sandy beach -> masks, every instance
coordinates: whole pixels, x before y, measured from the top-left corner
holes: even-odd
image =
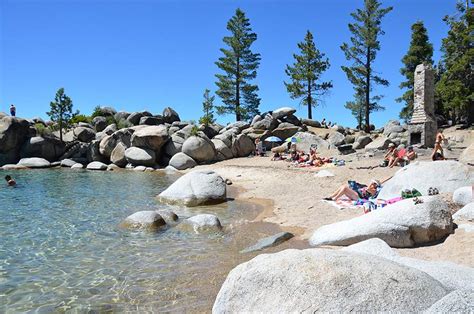
[[[377,167],[382,158],[382,151],[373,157],[367,157],[364,153],[337,157],[346,161],[346,166],[337,167],[331,164],[320,168],[298,168],[285,161],[272,161],[270,157],[256,157],[238,158],[220,162],[210,165],[201,165],[192,170],[209,169],[216,171],[223,177],[232,181],[241,191],[238,197],[244,200],[258,202],[265,206],[265,210],[255,220],[277,224],[284,230],[295,233],[297,239],[306,240],[311,236],[312,232],[321,226],[359,216],[364,214],[361,209],[339,209],[321,199],[332,193],[336,188],[350,180],[366,183],[373,179],[382,180],[392,176],[400,167],[389,168],[385,167]],[[421,247],[406,249],[397,249],[401,255],[420,258],[428,260],[440,260],[449,261],[473,267],[474,263],[474,239],[471,234],[461,229],[457,229],[443,242]],[[333,173],[335,177],[316,177],[317,172],[324,169]],[[449,158],[456,158],[462,149],[454,148],[446,153]],[[461,133],[465,138],[464,146],[472,140],[472,132]],[[429,151],[424,151],[418,160],[429,160]],[[322,156],[337,156],[337,152],[328,151]],[[448,200],[451,195],[445,195]],[[453,207],[453,212],[459,208]],[[369,167],[376,167],[372,169],[365,169]],[[458,131],[456,135],[461,136]]]

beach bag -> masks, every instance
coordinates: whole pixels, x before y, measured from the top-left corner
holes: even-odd
[[[410,189],[408,189],[401,192],[401,196],[403,199],[407,199],[417,197],[419,197],[423,195],[416,189],[408,190]]]

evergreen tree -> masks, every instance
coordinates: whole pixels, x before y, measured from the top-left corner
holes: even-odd
[[[357,129],[362,130],[364,125],[365,111],[365,107],[363,90],[359,92],[354,95],[354,100],[346,102],[345,107],[346,109],[350,110],[352,115],[356,118],[357,124]]]
[[[215,98],[215,96],[210,96],[210,90],[206,89],[203,96],[204,98],[203,105],[203,109],[204,115],[199,119],[199,123],[208,126],[209,124],[213,124],[215,122],[214,115],[214,107],[213,103]]]
[[[257,35],[251,29],[249,20],[241,9],[237,9],[235,14],[226,25],[232,36],[224,36],[223,40],[227,47],[220,49],[224,56],[220,57],[216,64],[225,74],[216,74],[217,80],[216,84],[219,89],[215,92],[222,100],[225,105],[216,107],[218,114],[235,114],[237,121],[246,120],[259,113],[259,109],[260,99],[257,94],[258,89],[258,85],[253,85],[249,82],[256,78],[261,57],[259,53],[253,53],[250,48],[253,42],[257,39]]]
[[[291,79],[290,83],[284,82],[285,85],[289,94],[292,99],[302,98],[302,104],[308,107],[308,119],[312,119],[312,106],[316,107],[318,101],[320,97],[327,93],[332,86],[332,82],[318,82],[323,72],[327,70],[330,66],[328,58],[325,58],[325,54],[320,52],[316,47],[314,42],[312,33],[308,29],[304,41],[297,44],[301,52],[301,55],[294,54],[295,63],[291,66],[287,65],[285,72]]]
[[[413,112],[414,92],[414,72],[417,65],[424,63],[433,65],[432,55],[433,57],[433,47],[429,40],[426,28],[424,26],[423,22],[419,21],[412,25],[411,29],[412,31],[412,35],[409,50],[402,60],[404,67],[400,69],[400,73],[406,77],[406,80],[401,83],[399,87],[402,89],[407,89],[401,97],[397,98],[397,102],[402,102],[405,104],[399,116],[407,122],[411,117]]]
[[[63,139],[62,134],[63,130],[63,127],[68,125],[70,121],[78,111],[74,114],[72,111],[73,104],[71,98],[67,96],[64,92],[64,88],[60,88],[56,93],[54,102],[50,102],[50,112],[46,112],[53,122],[57,122],[59,125],[60,139],[62,143]]]
[[[459,2],[457,6],[458,14],[450,17],[446,16],[444,20],[450,28],[447,37],[442,40],[442,50],[443,54],[441,64],[444,71],[441,75],[440,79],[436,86],[436,94],[439,98],[445,112],[450,115],[451,119],[457,123],[461,118],[466,118],[469,123],[474,123],[474,76],[473,72],[474,56],[474,8],[469,8],[469,4],[467,1],[465,6]]]
[[[365,126],[366,132],[370,132],[370,112],[385,109],[377,103],[381,96],[371,96],[371,92],[375,85],[389,86],[389,82],[377,75],[373,67],[373,64],[380,49],[380,43],[377,36],[385,34],[381,28],[381,21],[384,16],[393,9],[392,7],[380,8],[380,3],[376,0],[364,0],[364,9],[358,9],[350,15],[354,18],[355,22],[348,25],[349,29],[352,34],[349,44],[344,42],[341,48],[345,54],[347,60],[351,60],[352,64],[350,67],[342,66],[343,71],[346,73],[348,80],[353,84],[355,91],[362,90],[364,94],[364,102],[365,108],[364,112],[365,118]]]

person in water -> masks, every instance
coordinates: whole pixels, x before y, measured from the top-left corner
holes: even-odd
[[[5,177],[5,181],[6,180],[8,185],[11,186],[15,186],[16,184],[15,180],[9,175],[6,175]]]

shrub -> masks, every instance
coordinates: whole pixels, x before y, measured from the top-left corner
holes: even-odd
[[[72,124],[76,124],[80,122],[89,123],[91,123],[92,120],[91,117],[89,117],[85,115],[81,114],[76,114],[78,115],[74,115],[70,121]]]
[[[36,130],[37,135],[42,136],[42,137],[47,135],[51,135],[52,131],[50,128],[45,126],[44,124],[40,123],[36,123],[34,126]]]
[[[133,126],[129,121],[124,119],[120,119],[120,120],[116,122],[117,128],[118,129],[128,128]]]
[[[199,132],[199,127],[195,125],[194,125],[191,130],[190,133],[191,136],[198,136]]]

